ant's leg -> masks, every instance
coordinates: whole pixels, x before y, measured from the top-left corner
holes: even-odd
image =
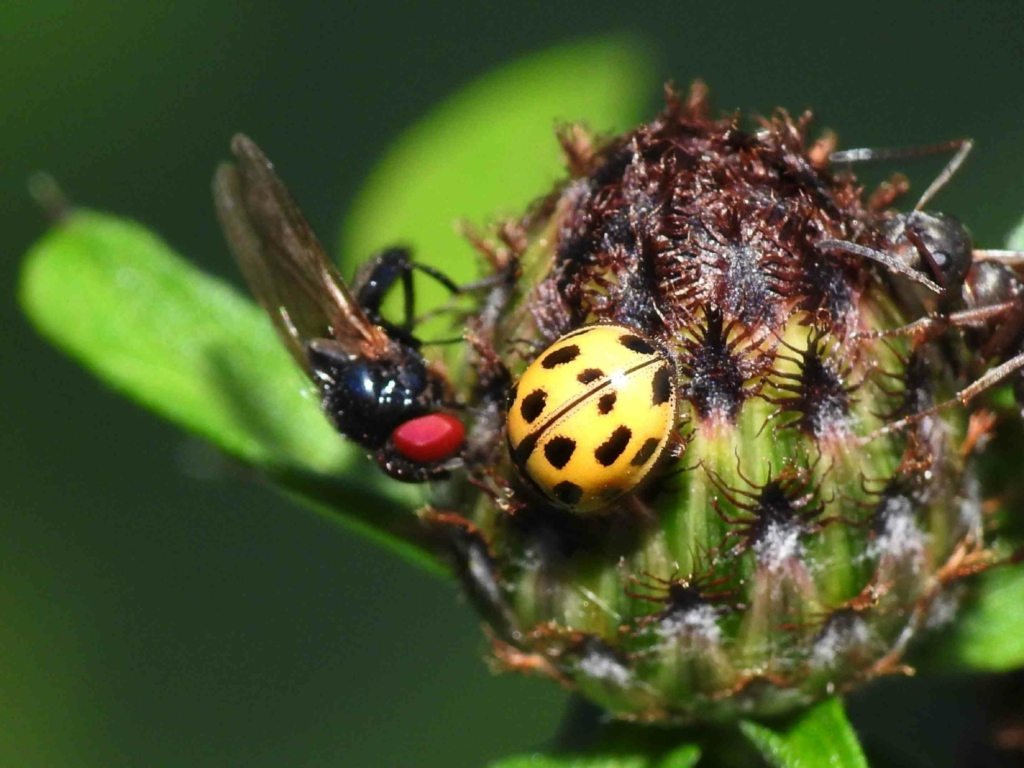
[[[991,359],[1000,355],[1012,346],[1021,335],[1024,330],[1024,303],[1020,298],[990,306],[991,308],[1002,311],[1001,317],[998,313],[992,318],[982,318],[980,323],[971,317],[972,324],[977,324],[984,328],[992,327],[992,332],[978,350],[982,359]],[[990,307],[985,307],[974,312],[981,312]],[[993,324],[991,320],[999,321]]]
[[[951,179],[974,146],[973,139],[958,139],[943,143],[916,147],[875,149],[869,148],[859,148],[834,152],[829,155],[830,162],[834,164],[858,162],[866,162],[919,157],[939,153],[954,151],[954,155],[922,195],[913,210],[921,210],[942,187]]]
[[[994,319],[1006,314],[1020,313],[1021,309],[1020,300],[1009,300],[999,303],[952,313],[946,316],[949,324],[958,327],[969,327],[973,325],[983,325]]]
[[[866,435],[858,440],[862,444],[867,443],[881,436],[901,430],[954,405],[965,405],[976,396],[995,385],[1014,372],[1024,369],[1024,352],[1020,352],[1012,358],[988,371],[974,382],[961,390],[949,399],[922,411],[917,412],[891,423]]]
[[[1024,368],[1024,351],[998,366],[989,370],[977,380],[963,389],[947,402],[958,401],[964,405],[980,393],[993,386],[1014,372]],[[945,405],[941,404],[935,408]]]

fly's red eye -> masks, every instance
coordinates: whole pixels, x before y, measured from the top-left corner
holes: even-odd
[[[444,413],[433,413],[407,421],[395,428],[391,436],[393,444],[400,453],[411,460],[423,463],[437,462],[453,454],[462,444],[465,434],[465,427],[456,417]]]

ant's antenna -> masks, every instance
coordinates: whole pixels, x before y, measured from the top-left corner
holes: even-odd
[[[953,140],[930,145],[888,148],[854,148],[832,152],[829,156],[829,162],[833,164],[860,162],[870,162],[897,159],[906,159],[922,157],[946,152],[960,148],[964,140]]]
[[[949,143],[950,148],[958,147],[957,151],[944,168],[932,182],[922,195],[918,202],[914,207],[914,211],[921,211],[935,194],[939,192],[958,170],[974,146],[974,141],[970,139],[962,139]]]
[[[864,257],[886,266],[889,270],[916,282],[938,295],[943,293],[943,288],[919,271],[910,267],[885,253],[862,245],[846,241],[829,239],[818,241],[815,245],[822,250],[837,250]]]
[[[972,139],[958,139],[937,144],[915,147],[889,148],[858,148],[833,152],[829,156],[829,160],[832,164],[913,158],[955,150],[957,151],[944,168],[925,191],[914,208],[915,212],[921,210],[953,176],[975,145]]]

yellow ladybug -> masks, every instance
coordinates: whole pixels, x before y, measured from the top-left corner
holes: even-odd
[[[528,367],[514,389],[507,419],[508,436],[512,458],[520,473],[554,503],[580,513],[596,510],[638,486],[664,452],[676,422],[676,386],[674,365],[665,352],[636,329],[616,323],[586,326],[559,338]]]

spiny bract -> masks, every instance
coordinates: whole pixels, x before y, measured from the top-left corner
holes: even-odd
[[[618,138],[598,140],[576,125],[560,131],[570,177],[520,220],[500,225],[493,243],[476,236],[473,241],[505,283],[469,322],[466,352],[450,370],[467,403],[469,433],[464,468],[436,486],[422,518],[450,547],[455,570],[485,618],[496,667],[549,676],[590,698],[618,717],[644,721],[694,722],[782,712],[902,668],[900,660],[912,636],[951,613],[958,579],[992,559],[984,547],[979,489],[970,465],[967,417],[963,408],[949,408],[886,432],[885,426],[948,398],[962,382],[962,354],[949,339],[915,344],[907,334],[882,335],[926,315],[927,308],[915,286],[856,253],[823,250],[817,242],[845,241],[882,249],[899,189],[887,184],[866,200],[851,172],[830,166],[831,136],[807,142],[808,117],[793,121],[783,111],[746,131],[739,117],[711,119],[701,83],[683,99],[670,91],[667,108],[654,121]],[[578,513],[552,504],[523,478],[511,459],[505,432],[508,389],[543,351],[564,334],[596,322],[631,326],[665,350],[673,362],[677,419],[669,448],[641,486],[596,512]],[[625,425],[612,409],[574,426],[605,434]]]

